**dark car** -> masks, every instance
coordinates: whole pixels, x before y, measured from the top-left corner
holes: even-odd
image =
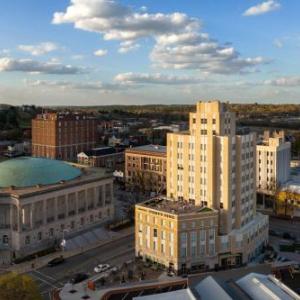
[[[62,257],[64,256],[59,256],[61,257],[57,257],[48,262],[48,266],[51,267],[58,265],[64,262],[66,260]]]
[[[88,279],[89,275],[88,277],[88,274],[84,273],[78,273],[76,274],[72,277],[70,281],[72,284],[76,284],[81,282],[87,279]]]

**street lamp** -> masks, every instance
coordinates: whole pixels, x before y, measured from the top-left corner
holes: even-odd
[[[62,251],[64,252],[66,244],[65,236],[65,232],[69,232],[69,230],[67,229],[63,229],[62,242],[61,240],[60,246],[62,247]]]

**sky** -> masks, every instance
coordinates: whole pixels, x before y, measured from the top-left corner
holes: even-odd
[[[190,104],[200,100],[216,99],[239,103],[300,103],[300,0],[294,0],[175,0],[153,1],[147,0],[11,0],[3,0],[1,4],[0,21],[0,102],[15,105],[27,104],[44,105],[104,105],[121,104],[125,105],[138,104]]]

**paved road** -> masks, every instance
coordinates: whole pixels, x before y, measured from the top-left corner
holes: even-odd
[[[63,264],[53,267],[44,267],[40,269],[29,272],[28,274],[33,277],[40,287],[41,292],[45,299],[49,299],[49,293],[52,289],[61,287],[70,280],[73,274],[81,272],[90,274],[91,276],[95,274],[93,270],[96,265],[100,263],[108,263],[112,265],[120,265],[125,262],[134,257],[134,236],[133,234],[129,237],[123,238],[73,257],[68,258]]]
[[[270,229],[274,230],[277,232],[281,233],[286,232],[290,233],[294,235],[298,238],[300,239],[300,222],[298,221],[285,220],[273,218],[270,218],[269,221],[269,225]]]

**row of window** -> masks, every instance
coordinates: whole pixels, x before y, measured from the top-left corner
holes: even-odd
[[[83,217],[80,218],[79,226],[83,226],[87,223],[88,223],[92,223],[96,221],[96,217],[98,217],[98,219],[102,219],[102,213],[101,210],[98,214],[98,216],[90,215],[88,221],[89,222],[86,222],[85,218]],[[55,233],[55,230],[54,228],[50,228],[47,235],[49,236],[45,238],[50,238],[54,237]],[[26,235],[25,238],[25,245],[27,245],[31,244],[32,240],[32,236],[30,235]],[[76,224],[75,221],[71,221],[69,225],[69,228],[70,230],[75,229]],[[38,232],[37,235],[37,240],[40,241],[44,238],[43,236],[43,232]],[[56,228],[56,232],[57,231],[63,232],[65,229],[65,224],[61,224],[60,226],[60,230]],[[107,216],[110,216],[110,210],[108,207],[107,212]],[[35,239],[34,236],[33,239]]]

